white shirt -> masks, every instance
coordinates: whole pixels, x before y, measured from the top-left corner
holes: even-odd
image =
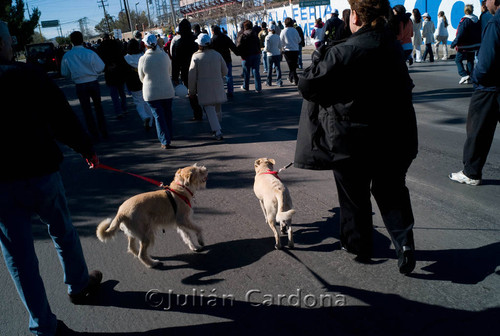
[[[264,50],[266,51],[268,56],[279,56],[281,53],[281,44],[280,37],[277,35],[270,32],[266,37],[265,40]]]
[[[298,51],[299,49],[299,44],[301,40],[299,35],[296,29],[292,27],[287,27],[281,32],[280,36],[281,44],[283,50],[286,51]]]
[[[61,72],[62,76],[71,78],[75,84],[79,84],[91,82],[97,80],[100,73],[104,71],[105,64],[95,52],[80,45],[79,46],[75,46],[69,51],[65,53],[61,62]]]

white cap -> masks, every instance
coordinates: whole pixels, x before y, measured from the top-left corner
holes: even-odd
[[[202,34],[199,34],[196,40],[196,43],[200,46],[204,47],[209,45],[211,41],[210,36],[206,34],[200,33]]]

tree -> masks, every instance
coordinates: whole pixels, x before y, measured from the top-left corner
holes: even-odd
[[[17,41],[17,45],[14,47],[17,52],[24,49],[25,45],[31,43],[35,29],[38,24],[41,12],[36,8],[32,9],[31,16],[28,21],[24,17],[24,0],[16,0],[14,5],[12,0],[0,0],[0,20],[5,21],[8,25],[11,35],[16,37]]]

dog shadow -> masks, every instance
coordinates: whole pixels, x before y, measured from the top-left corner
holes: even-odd
[[[240,268],[255,263],[268,253],[274,251],[274,238],[269,237],[265,238],[245,239],[218,243],[204,247],[201,253],[188,253],[165,257],[153,257],[163,262],[168,261],[180,261],[185,263],[184,265],[174,266],[164,265],[157,268],[161,270],[167,270],[184,268],[193,269],[199,271],[182,280],[182,283],[190,285],[208,285],[220,282],[224,280],[220,278],[210,278],[225,271]]]

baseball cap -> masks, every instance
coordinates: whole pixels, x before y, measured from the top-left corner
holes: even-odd
[[[425,13],[421,16],[424,17],[430,17],[428,13]]]
[[[269,28],[269,30],[274,30],[275,32],[276,28],[276,25],[275,24],[271,24]]]
[[[157,38],[155,34],[148,34],[146,38],[143,40],[146,46],[152,47],[156,45],[157,45]]]
[[[203,34],[199,34],[196,40],[196,43],[200,46],[204,47],[209,45],[211,41],[210,36],[202,33]]]

